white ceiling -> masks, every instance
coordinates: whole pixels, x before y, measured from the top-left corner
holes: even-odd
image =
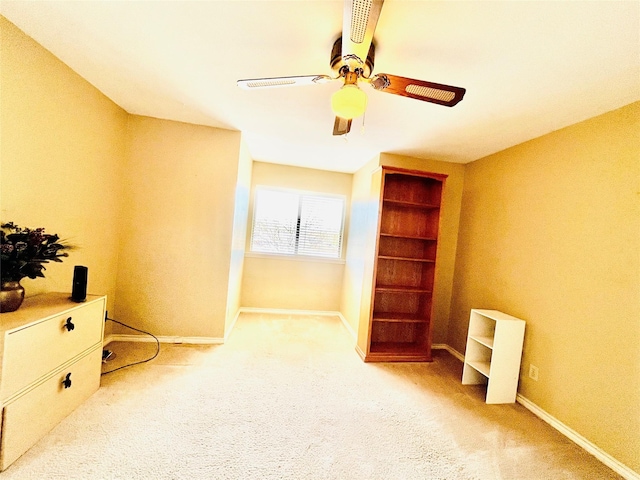
[[[132,113],[242,131],[254,160],[352,172],[381,151],[426,158],[465,163],[621,106],[640,100],[640,1],[422,1],[386,0],[374,39],[377,47],[374,73],[386,73],[467,88],[463,102],[450,108],[378,92],[363,85],[369,99],[363,132],[361,119],[355,119],[348,139],[332,136],[333,116],[330,107],[330,95],[340,87],[340,83],[251,91],[236,87],[237,79],[297,75],[331,74],[329,63],[331,46],[342,30],[342,1],[82,1],[0,1],[0,12],[124,109]]]

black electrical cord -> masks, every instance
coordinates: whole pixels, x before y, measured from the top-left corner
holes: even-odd
[[[101,375],[104,375],[132,366],[148,362],[152,360],[157,357],[160,351],[160,342],[156,336],[148,332],[135,328],[116,320],[107,317],[106,319],[130,329],[150,336],[154,338],[156,342],[156,351],[154,355],[147,359],[121,366],[112,370],[107,371],[102,373]]]

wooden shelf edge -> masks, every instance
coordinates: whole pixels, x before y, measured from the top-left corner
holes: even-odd
[[[390,323],[417,323],[428,324],[430,320],[426,319],[407,316],[396,316],[397,314],[392,315],[376,314],[375,313],[372,319],[373,322]]]
[[[372,341],[369,348],[367,355],[379,356],[383,355],[387,356],[408,357],[430,357],[430,347],[424,343],[410,342],[378,342]]]
[[[421,288],[422,287],[403,286],[397,285],[399,286],[389,285],[376,285],[375,288],[376,291],[392,293],[392,292],[405,293],[433,293],[431,289]]]
[[[423,353],[421,354],[407,354],[385,353],[373,352],[375,353],[370,353],[364,357],[364,361],[368,363],[381,362],[433,362],[432,355]]]
[[[398,234],[381,232],[379,236],[384,236],[389,237],[407,239],[411,240],[432,241],[437,241],[437,237],[433,237],[415,236]]]
[[[386,312],[374,311],[372,317],[372,321],[385,321],[389,322],[396,321],[411,321],[415,323],[429,323],[430,319],[429,316],[425,316],[421,315],[402,312]]]
[[[410,257],[402,257],[392,256],[382,255],[378,255],[378,259],[392,260],[403,261],[409,261],[427,263],[435,263],[435,259],[414,258]]]
[[[402,200],[393,199],[389,198],[383,198],[383,202],[388,204],[406,207],[419,209],[430,210],[440,209],[442,207],[438,204],[431,204],[418,202],[414,202]]]

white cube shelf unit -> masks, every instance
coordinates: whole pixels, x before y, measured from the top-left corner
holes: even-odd
[[[525,326],[525,321],[495,310],[472,309],[470,315],[469,330],[467,339],[462,379],[462,384],[487,384],[486,403],[490,404],[509,403],[515,402],[519,377]]]

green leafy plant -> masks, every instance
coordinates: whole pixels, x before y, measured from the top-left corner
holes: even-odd
[[[44,228],[37,228],[33,229],[20,227],[11,222],[1,224],[0,236],[1,282],[18,281],[25,277],[33,279],[44,276],[45,264],[51,261],[56,262],[62,262],[62,258],[69,256],[64,250],[68,250],[72,247],[61,242],[59,236],[55,234],[46,234]]]

